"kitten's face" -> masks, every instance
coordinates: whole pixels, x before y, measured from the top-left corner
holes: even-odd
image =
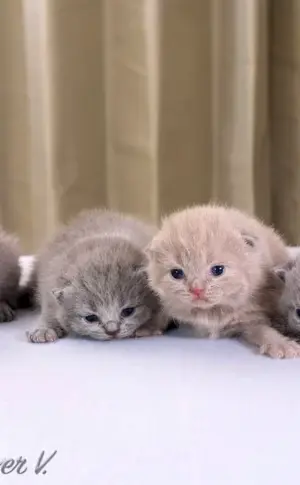
[[[279,302],[279,306],[282,313],[288,320],[288,324],[291,330],[295,331],[300,333],[300,260],[297,260],[297,262],[282,270],[278,271],[278,273],[285,283],[285,285]]]
[[[160,296],[172,316],[188,320],[189,316],[193,319],[205,311],[215,308],[236,308],[244,304],[261,280],[262,274],[260,253],[255,239],[247,235],[242,235],[227,227],[217,220],[203,225],[200,220],[187,217],[181,219],[180,213],[165,222],[161,230],[153,240],[148,249],[149,263],[148,269],[151,285]]]
[[[132,336],[137,329],[151,318],[158,309],[158,300],[147,284],[147,275],[141,268],[122,263],[113,265],[101,264],[93,261],[80,271],[72,282],[60,289],[53,291],[61,307],[66,323],[73,332],[82,335],[101,340],[119,339]]]

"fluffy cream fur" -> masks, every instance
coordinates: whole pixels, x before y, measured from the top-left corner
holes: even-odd
[[[278,296],[278,285],[272,279],[272,267],[285,264],[288,259],[288,252],[280,236],[270,227],[236,209],[210,205],[191,208],[175,213],[165,219],[160,230],[149,245],[147,251],[149,260],[148,271],[151,286],[159,295],[168,314],[173,317],[202,329],[208,335],[212,337],[241,335],[246,341],[258,347],[260,352],[273,357],[289,357],[300,356],[300,346],[295,342],[289,340],[272,327],[270,314],[276,313],[276,300]],[[180,279],[173,279],[171,272],[175,268],[185,275]],[[213,274],[215,266],[225,269],[219,277]],[[192,288],[201,288],[201,296],[191,293]]]

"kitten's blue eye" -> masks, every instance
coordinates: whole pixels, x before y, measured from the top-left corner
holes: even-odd
[[[299,319],[300,319],[300,308],[297,308],[296,310],[296,314]]]
[[[126,307],[128,308],[124,308],[121,312],[121,317],[126,318],[130,316],[135,312],[135,308],[133,307]]]
[[[216,277],[220,276],[224,273],[225,269],[224,265],[216,265],[211,267],[211,274]]]
[[[170,271],[170,272],[173,278],[176,279],[182,279],[186,276],[185,275],[182,269],[175,268]]]
[[[99,319],[97,315],[93,314],[89,314],[84,317],[87,322],[90,323],[94,323],[99,322]]]

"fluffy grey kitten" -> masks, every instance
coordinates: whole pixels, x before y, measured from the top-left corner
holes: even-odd
[[[20,270],[19,261],[20,251],[17,238],[7,233],[0,227],[0,308],[0,322],[5,322],[12,321],[15,316],[15,312],[17,304],[18,287],[20,276]]]
[[[287,264],[280,268],[276,268],[276,273],[284,283],[283,289],[279,301],[279,306],[281,313],[285,318],[287,322],[287,327],[289,332],[299,339],[300,335],[300,253],[295,259],[291,259]]]
[[[158,334],[167,326],[167,321],[163,314],[158,298],[148,285],[147,275],[145,269],[145,257],[143,250],[155,233],[156,229],[132,217],[105,210],[84,211],[68,225],[63,228],[37,259],[36,275],[37,279],[37,289],[40,301],[42,314],[42,323],[39,328],[27,334],[29,341],[39,343],[55,341],[71,332],[101,340]]]

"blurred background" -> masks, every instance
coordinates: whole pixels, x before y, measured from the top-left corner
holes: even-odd
[[[57,225],[84,208],[104,205],[155,221],[163,214],[186,205],[214,200],[231,204],[258,215],[281,231],[291,245],[300,241],[300,0],[0,0],[0,220],[4,227],[19,234],[26,252],[35,251],[54,231]]]

